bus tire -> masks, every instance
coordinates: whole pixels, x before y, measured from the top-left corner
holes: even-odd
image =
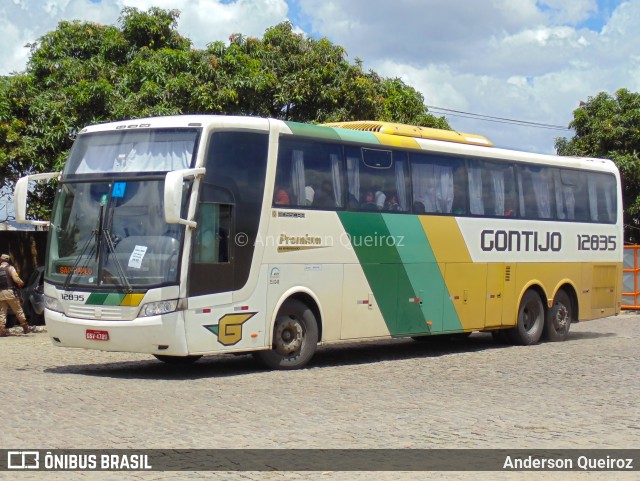
[[[543,333],[543,339],[554,342],[564,341],[568,336],[570,327],[573,317],[572,303],[568,295],[564,290],[559,290],[555,296],[552,307],[549,311],[545,323]]]
[[[179,356],[163,355],[155,355],[154,353],[154,357],[160,361],[169,364],[178,365],[182,365],[191,364],[195,362],[200,359],[202,355]]]
[[[528,290],[524,295],[521,301],[518,311],[517,323],[516,327],[509,329],[507,333],[509,338],[513,344],[526,345],[536,344],[540,340],[544,328],[545,318],[545,313],[541,298],[537,292],[533,290]]]
[[[315,316],[310,308],[300,300],[290,299],[283,304],[278,312],[273,331],[273,338],[272,349],[268,350],[256,351],[253,356],[268,368],[273,369],[287,370],[300,368],[307,364],[315,353],[318,341],[318,326]]]

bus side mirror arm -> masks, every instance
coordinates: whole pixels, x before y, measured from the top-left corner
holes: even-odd
[[[204,175],[206,170],[205,168],[195,168],[193,169],[186,169],[168,172],[165,179],[164,194],[164,212],[166,224],[182,224],[192,228],[196,227],[197,223],[192,220],[182,219],[180,216],[182,210],[183,188],[184,180],[191,177],[196,177]]]
[[[32,181],[37,181],[39,182],[48,181],[55,178],[55,179],[59,180],[61,172],[48,173],[34,174],[22,177],[17,181],[14,192],[14,206],[16,222],[22,224],[28,224],[38,226],[49,226],[51,222],[47,221],[26,219],[27,207],[27,200],[29,184]]]

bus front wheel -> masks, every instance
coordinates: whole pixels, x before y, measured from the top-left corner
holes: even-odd
[[[258,351],[254,353],[254,357],[268,368],[275,369],[294,369],[302,367],[307,364],[315,352],[318,340],[318,328],[315,316],[310,308],[302,302],[291,298],[283,304],[279,311],[274,325],[272,346],[271,350]]]
[[[528,290],[524,295],[522,299],[518,310],[517,325],[513,328],[508,330],[507,334],[512,343],[523,345],[529,345],[537,343],[540,339],[543,331],[545,320],[545,311],[539,294],[533,290]]]
[[[572,304],[570,299],[564,290],[560,290],[555,296],[552,307],[548,313],[544,328],[543,336],[546,340],[554,342],[563,341],[568,337],[571,322],[573,317]]]

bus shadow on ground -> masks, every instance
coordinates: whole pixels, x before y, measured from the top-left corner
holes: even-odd
[[[565,342],[580,341],[584,340],[604,338],[609,337],[614,337],[618,334],[611,332],[591,332],[587,331],[585,332],[570,332],[569,336]]]
[[[443,356],[477,352],[490,349],[513,348],[518,346],[496,343],[489,333],[475,333],[465,338],[452,338],[445,336],[435,336],[426,342],[417,342],[410,339],[358,342],[320,347],[306,368],[331,368],[398,360],[438,358]],[[192,364],[174,365],[163,363],[153,358],[141,360],[95,364],[61,366],[44,370],[48,373],[131,379],[184,380],[258,374],[270,372],[261,366],[250,354],[227,355],[207,356]],[[615,336],[615,333],[571,332],[567,341],[576,341]]]

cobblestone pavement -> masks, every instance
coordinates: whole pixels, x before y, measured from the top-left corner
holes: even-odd
[[[569,341],[524,347],[497,345],[486,333],[476,333],[464,340],[418,343],[408,339],[321,348],[308,369],[288,372],[263,370],[250,356],[207,357],[190,366],[168,366],[146,355],[55,348],[45,332],[0,338],[0,388],[4,414],[0,422],[0,449],[104,448],[472,448],[640,448],[640,315],[626,312],[620,316],[573,325]],[[141,479],[146,480],[191,479],[273,480],[306,479],[332,480],[513,479],[640,479],[640,472],[630,473],[565,473],[334,472],[132,473],[0,473],[1,479]]]

